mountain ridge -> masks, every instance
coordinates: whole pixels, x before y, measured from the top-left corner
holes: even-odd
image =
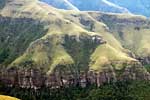
[[[63,1],[55,0],[43,0],[43,2],[45,2],[57,8],[64,9],[74,10],[79,11],[79,9],[73,5],[67,0],[61,0]]]
[[[120,0],[107,0],[118,5],[126,8],[133,13],[136,14],[144,15],[145,16],[150,17],[149,8],[150,10],[150,4],[149,0],[133,0],[132,2],[129,0],[124,1]]]
[[[108,12],[112,12],[123,13],[121,12],[126,13],[130,13],[126,8],[120,7],[114,4],[110,3],[109,2],[104,0],[98,1],[95,2],[95,3],[89,0],[88,2],[87,0],[87,3],[83,1],[66,0],[58,1],[50,0],[52,1],[48,0],[40,0],[47,3],[53,6],[61,9],[69,9],[72,8],[70,9],[73,10],[77,10],[86,11],[88,10],[95,11],[93,10],[98,11],[107,11],[108,9]],[[73,8],[69,7],[69,6],[68,3],[74,6],[75,7],[71,7]],[[63,5],[66,5],[66,7],[63,7]],[[67,4],[68,6],[69,8],[68,8],[67,8]],[[89,8],[87,7],[92,6]]]
[[[99,11],[103,12],[120,13],[129,13],[133,14],[142,15],[148,17],[150,16],[149,10],[150,8],[150,2],[147,0],[143,1],[139,0],[133,1],[129,1],[125,0],[127,1],[115,0],[93,0],[95,1],[89,0],[85,2],[84,0],[67,0],[68,4],[69,3],[79,10],[84,11]],[[55,7],[63,9],[68,9],[65,7],[61,7],[62,3],[60,2],[64,2],[63,0],[57,1],[52,1],[54,0],[49,1],[47,0],[43,0],[43,2],[49,3],[51,5]],[[67,3],[63,3],[63,5],[67,5]],[[136,6],[133,6],[134,5]]]

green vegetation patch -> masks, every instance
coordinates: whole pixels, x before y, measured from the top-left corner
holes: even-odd
[[[87,35],[82,35],[78,38],[81,40],[77,40],[77,39],[76,35],[75,38],[73,35],[73,37],[66,35],[65,38],[65,43],[63,45],[67,51],[71,56],[74,60],[75,63],[78,64],[80,69],[83,70],[88,70],[89,68],[90,57],[91,55],[95,50],[99,44],[98,42],[94,41],[93,41],[91,37]]]
[[[105,84],[100,87],[99,88],[93,85],[85,88],[77,87],[72,87],[55,89],[51,89],[44,87],[40,88],[42,89],[37,89],[36,91],[32,89],[28,89],[16,87],[6,87],[6,86],[1,84],[0,87],[0,93],[6,95],[8,95],[20,98],[22,100],[49,100],[47,99],[56,100],[149,100],[150,96],[150,82],[146,81],[119,81],[115,83],[113,83]]]
[[[4,17],[0,16],[0,22],[1,20],[0,29],[0,64],[9,64],[13,61],[26,50],[30,43],[35,40],[41,37],[45,34],[47,30],[45,28],[44,30],[44,26],[41,22],[37,22],[39,21],[28,18],[16,18]]]

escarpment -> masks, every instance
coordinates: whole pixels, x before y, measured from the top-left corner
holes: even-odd
[[[85,87],[91,85],[97,85],[98,87],[106,83],[114,82],[122,80],[124,81],[135,80],[145,80],[149,81],[150,79],[150,74],[139,64],[135,62],[132,62],[135,64],[131,66],[126,66],[126,68],[122,70],[121,69],[121,73],[119,73],[115,70],[114,70],[112,66],[107,65],[104,70],[100,72],[90,71],[79,71],[74,67],[77,67],[78,66],[70,65],[67,66],[69,68],[61,68],[66,66],[61,65],[59,65],[51,74],[47,74],[38,69],[24,68],[26,69],[12,68],[7,70],[5,69],[1,69],[0,76],[0,81],[8,85],[9,86],[18,86],[24,88],[32,88],[36,89],[41,87],[44,86],[51,88],[56,88],[74,86],[78,86]]]

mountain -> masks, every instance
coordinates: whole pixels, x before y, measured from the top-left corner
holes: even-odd
[[[55,7],[62,9],[72,9],[76,10],[78,9],[82,11],[101,11],[105,12],[120,13],[131,13],[139,15],[143,15],[149,17],[150,15],[150,11],[149,13],[150,7],[150,1],[148,0],[131,0],[133,1],[129,0],[85,0],[87,1],[83,0],[40,0],[47,3]]]
[[[67,9],[78,10],[76,9],[83,11],[102,11],[107,12],[122,13],[129,13],[129,11],[125,8],[122,7],[109,2],[106,0],[94,0],[94,2],[91,0],[85,0],[87,1],[81,0],[40,0],[47,3],[57,8],[63,9]]]
[[[150,10],[149,12],[150,8],[150,1],[148,0],[131,0],[133,1],[129,0],[107,0],[109,1],[116,4],[117,5],[127,8],[129,11],[135,14],[138,14],[143,15],[149,17],[150,17]]]
[[[149,37],[150,39],[149,33],[149,29],[150,29],[149,25],[150,25],[149,21],[150,20],[143,16],[138,16],[123,14],[117,14],[119,15],[113,14],[105,14],[101,15],[100,13],[94,14],[91,13],[92,15],[96,20],[101,21],[106,24],[109,28],[110,32],[114,35],[117,40],[120,41],[120,42],[124,48],[128,49],[134,53],[135,54],[135,58],[141,58],[142,61],[145,57],[148,59],[149,59],[149,53],[150,55],[149,48]],[[145,61],[148,62],[148,61],[149,60]]]
[[[119,6],[107,1],[108,0],[93,0],[95,1],[91,0],[85,0],[87,1],[81,0],[67,0],[69,1],[79,9],[79,10],[84,11],[100,11],[107,12],[122,13],[129,13],[129,11],[127,9],[120,6]]]
[[[77,10],[78,12],[78,8],[77,8],[73,5],[67,0],[42,0],[42,1],[47,3],[57,8],[64,9],[73,10]]]
[[[80,52],[77,52],[73,55],[71,55],[75,48],[79,49],[83,48],[83,44],[80,48],[78,48],[78,44],[77,47],[69,48],[72,49],[68,51],[69,47],[67,49],[64,45],[68,45],[66,41],[64,37],[67,35],[71,38],[75,38],[74,42],[76,42],[83,38],[83,40],[91,36],[96,35],[100,38],[103,33],[103,38],[105,37],[108,42],[110,41],[110,43],[105,45],[104,46],[104,50],[106,46],[106,48],[113,49],[116,51],[120,51],[122,55],[123,56],[119,56],[119,58],[123,57],[126,59],[128,58],[133,59],[129,57],[122,51],[123,49],[121,45],[110,33],[104,30],[107,30],[107,26],[103,23],[102,22],[98,22],[86,13],[82,12],[70,11],[64,11],[59,10],[40,2],[28,0],[29,1],[17,0],[13,1],[13,0],[6,4],[6,6],[2,9],[1,14],[1,49],[1,56],[5,56],[1,59],[1,63],[8,64],[12,62],[14,63],[12,64],[23,62],[27,60],[32,60],[36,62],[42,66],[46,66],[43,68],[48,68],[50,71],[54,69],[52,68],[58,64],[69,63],[73,63],[75,59],[71,56],[79,55],[81,54],[75,54]],[[98,43],[96,46],[88,49],[93,49],[93,52],[91,54],[95,51],[94,48],[97,48]],[[99,29],[98,32],[94,32],[95,27]],[[84,51],[80,50],[83,52],[83,57],[85,56]],[[79,41],[82,43],[84,44],[84,42],[85,41]],[[112,45],[111,41],[115,41]],[[73,45],[74,44],[69,44],[69,45]],[[112,46],[115,45],[115,47]],[[24,10],[19,10],[22,9]],[[96,24],[97,26],[94,25]],[[59,51],[56,50],[58,49]],[[90,51],[85,51],[88,52]]]
[[[150,46],[149,42],[150,22],[146,17],[142,16],[127,14],[121,14],[105,13],[92,11],[88,11],[64,10],[58,9],[37,0],[10,0],[5,2],[5,5],[1,8],[0,13],[0,65],[1,69],[0,78],[9,84],[19,84],[21,87],[40,86],[43,84],[52,85],[53,81],[61,83],[63,77],[67,82],[69,77],[75,76],[75,80],[78,81],[79,75],[88,73],[89,77],[94,76],[97,73],[99,73],[98,79],[100,79],[99,84],[106,82],[110,82],[110,80],[116,81],[118,79],[127,79],[148,80],[150,79],[149,74],[143,65],[148,64],[150,64]],[[55,76],[54,80],[51,76]],[[90,72],[96,73],[94,75]],[[93,82],[92,78],[90,81]],[[44,81],[45,77],[47,79]]]

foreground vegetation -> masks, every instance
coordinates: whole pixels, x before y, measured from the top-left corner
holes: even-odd
[[[19,99],[8,96],[0,95],[0,100],[19,100]]]
[[[123,81],[125,82],[118,82],[109,84],[105,84],[102,86],[98,88],[95,86],[90,86],[85,88],[77,87],[63,88],[63,87],[59,89],[49,89],[44,87],[38,90],[28,89],[24,89],[16,87],[9,87],[9,88],[2,84],[0,86],[0,94],[8,95],[16,97],[21,99],[22,100],[149,100],[150,96],[150,82],[138,81],[127,82]]]

